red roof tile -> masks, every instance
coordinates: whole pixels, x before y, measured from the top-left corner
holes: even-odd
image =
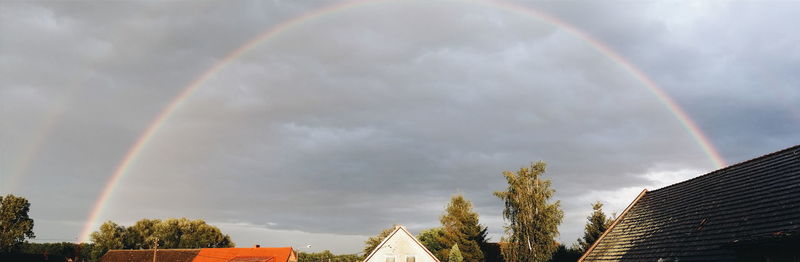
[[[291,247],[272,248],[266,247],[261,247],[257,248],[214,248],[192,249],[158,249],[156,257],[158,261],[185,262],[272,262],[285,262],[296,261],[296,255]],[[110,250],[101,259],[102,262],[151,262],[153,258],[153,250]]]
[[[257,248],[202,248],[193,261],[194,262],[208,262],[231,261],[263,261],[286,262],[293,256],[293,251],[291,247],[274,248],[264,247]],[[267,259],[271,257],[275,260],[241,260],[244,259]]]

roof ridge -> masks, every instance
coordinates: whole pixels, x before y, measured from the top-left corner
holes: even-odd
[[[681,184],[683,184],[700,178],[718,174],[723,172],[755,161],[761,159],[794,150],[800,150],[800,144],[798,144],[793,146],[776,151],[759,156],[746,160],[735,163],[722,168],[717,169],[701,175],[679,182],[656,189],[649,192],[655,192]],[[799,152],[795,154],[800,154]]]

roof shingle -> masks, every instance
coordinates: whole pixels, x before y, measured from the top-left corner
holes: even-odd
[[[645,193],[620,220],[615,226],[610,229],[584,257],[584,261],[623,260],[656,261],[660,259],[678,259],[684,261],[736,261],[736,251],[730,247],[737,243],[755,239],[774,238],[779,235],[796,237],[800,230],[800,145],[798,145],[734,165],[685,181]]]

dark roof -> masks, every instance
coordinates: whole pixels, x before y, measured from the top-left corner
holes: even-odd
[[[800,144],[786,149],[737,164],[685,181],[645,193],[636,201],[584,256],[585,261],[613,260],[640,261],[656,261],[660,259],[677,259],[681,261],[736,261],[736,251],[742,245],[754,244],[766,239],[772,241],[784,239],[795,239],[800,231]]]
[[[101,257],[101,262],[153,262],[153,250],[111,250]],[[189,262],[193,260],[201,250],[199,249],[158,249],[156,257],[157,261],[184,262]]]

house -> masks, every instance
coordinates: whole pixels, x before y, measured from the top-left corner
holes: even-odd
[[[394,231],[389,234],[367,257],[363,262],[439,262],[439,260],[423,245],[403,226],[396,226]]]
[[[645,190],[621,213],[619,217],[587,251],[578,261],[800,261],[800,144],[750,160],[723,168],[695,178],[652,191]]]
[[[152,250],[110,250],[101,258],[100,262],[154,262],[153,256],[155,255],[155,261],[172,262],[268,262],[297,262],[297,255],[291,247],[271,248],[264,248],[257,246],[251,248],[213,248],[191,249],[160,249],[156,251]]]

